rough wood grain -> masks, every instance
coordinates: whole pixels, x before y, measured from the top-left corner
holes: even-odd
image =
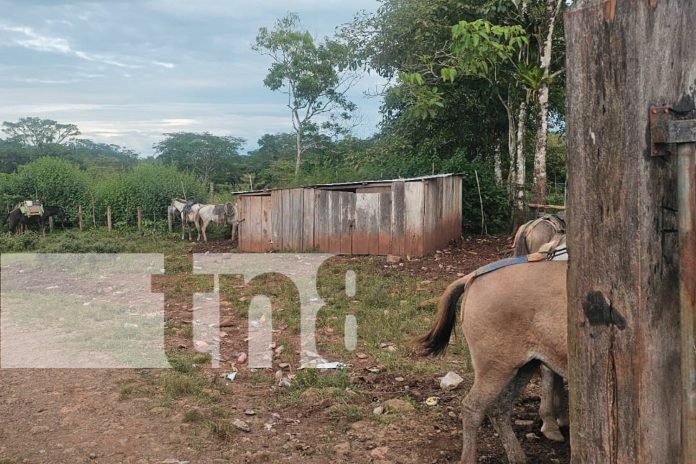
[[[274,250],[279,250],[283,249],[283,219],[282,196],[282,190],[274,190],[271,194],[271,204],[272,242],[273,240],[272,246]]]
[[[675,230],[664,227],[676,206],[675,159],[651,159],[647,140],[648,106],[659,103],[676,104],[696,83],[696,50],[693,32],[696,10],[688,0],[665,0],[651,5],[647,2],[579,1],[566,16],[569,172],[568,243],[572,253],[568,274],[569,322],[569,369],[571,388],[571,442],[573,463],[676,463],[681,461],[680,424],[680,352],[677,250]]]
[[[405,194],[404,199],[405,210],[404,219],[404,235],[405,239],[404,246],[404,254],[414,257],[421,257],[424,253],[424,187],[424,183],[420,181],[405,182],[404,189]]]
[[[302,251],[313,251],[316,247],[314,239],[314,228],[315,220],[314,216],[315,200],[315,190],[308,188],[303,190],[303,198],[302,213],[303,219],[302,242]]]

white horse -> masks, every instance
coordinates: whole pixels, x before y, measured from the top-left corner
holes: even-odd
[[[207,241],[206,231],[210,222],[229,225],[232,225],[231,238],[233,241],[237,235],[239,222],[238,217],[238,208],[236,203],[229,202],[224,204],[210,205],[201,205],[197,212],[197,226],[202,233],[204,241]]]
[[[202,207],[199,203],[178,199],[173,199],[168,209],[169,214],[173,214],[176,212],[180,217],[182,226],[181,239],[184,240],[185,230],[188,230],[189,241],[192,240],[190,224],[194,224],[198,234],[197,240],[200,240],[200,228],[197,220],[198,210]]]

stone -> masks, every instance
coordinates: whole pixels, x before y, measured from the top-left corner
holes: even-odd
[[[248,357],[246,353],[242,353],[237,357],[236,364],[244,364],[247,360]]]
[[[232,424],[238,429],[245,432],[250,432],[251,430],[249,425],[245,422],[239,419],[235,419]]]
[[[455,373],[450,371],[441,379],[440,384],[441,389],[448,391],[456,389],[464,380],[462,377]]]
[[[387,447],[378,447],[371,450],[369,454],[371,458],[380,460],[385,459],[387,455],[389,452],[389,448]]]
[[[351,450],[351,447],[349,442],[343,442],[334,446],[334,451],[336,455],[341,456],[345,456],[349,454]]]
[[[525,420],[519,419],[514,421],[514,424],[518,426],[525,427],[531,427],[534,425],[534,421],[532,420]]]
[[[373,414],[376,415],[382,415],[384,412],[384,407],[382,406],[378,406],[373,409]]]
[[[534,433],[530,433],[532,432],[525,434],[526,439],[530,441],[535,441],[540,439],[539,436]]]
[[[391,412],[406,413],[414,411],[414,406],[410,403],[406,401],[396,398],[385,401],[383,404],[385,411]]]
[[[246,409],[244,413],[248,416],[254,416],[256,414],[255,411],[251,409]]]
[[[232,327],[236,324],[234,318],[230,317],[226,317],[221,319],[219,326],[221,328],[225,328]]]
[[[399,264],[402,260],[403,259],[399,256],[395,255],[387,255],[386,260],[387,263],[390,264]]]

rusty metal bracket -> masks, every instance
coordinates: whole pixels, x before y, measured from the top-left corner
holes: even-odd
[[[652,156],[659,156],[676,155],[677,151],[677,144],[686,143],[692,143],[696,142],[696,116],[693,111],[683,112],[675,110],[668,106],[651,106],[649,112],[651,143],[651,150]]]

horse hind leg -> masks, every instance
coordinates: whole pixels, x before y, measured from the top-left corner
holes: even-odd
[[[557,420],[557,412],[556,403],[558,403],[556,382],[560,381],[562,391],[562,379],[556,379],[557,375],[550,369],[543,364],[540,369],[541,377],[541,385],[542,389],[539,413],[543,423],[541,430],[542,433],[547,439],[558,442],[563,442],[565,439],[560,430]]]
[[[507,387],[514,376],[514,372],[506,373],[500,373],[493,370],[487,370],[476,376],[473,386],[468,393],[462,402],[462,423],[463,427],[462,436],[462,445],[461,464],[475,464],[476,460],[476,438],[478,429],[483,418],[489,408],[497,401],[501,394]]]
[[[502,392],[497,402],[489,409],[488,416],[497,431],[509,461],[512,464],[521,464],[526,463],[526,456],[512,428],[511,421],[511,416],[514,402],[529,382],[535,370],[536,366],[532,365],[526,365],[519,370],[513,379]]]

